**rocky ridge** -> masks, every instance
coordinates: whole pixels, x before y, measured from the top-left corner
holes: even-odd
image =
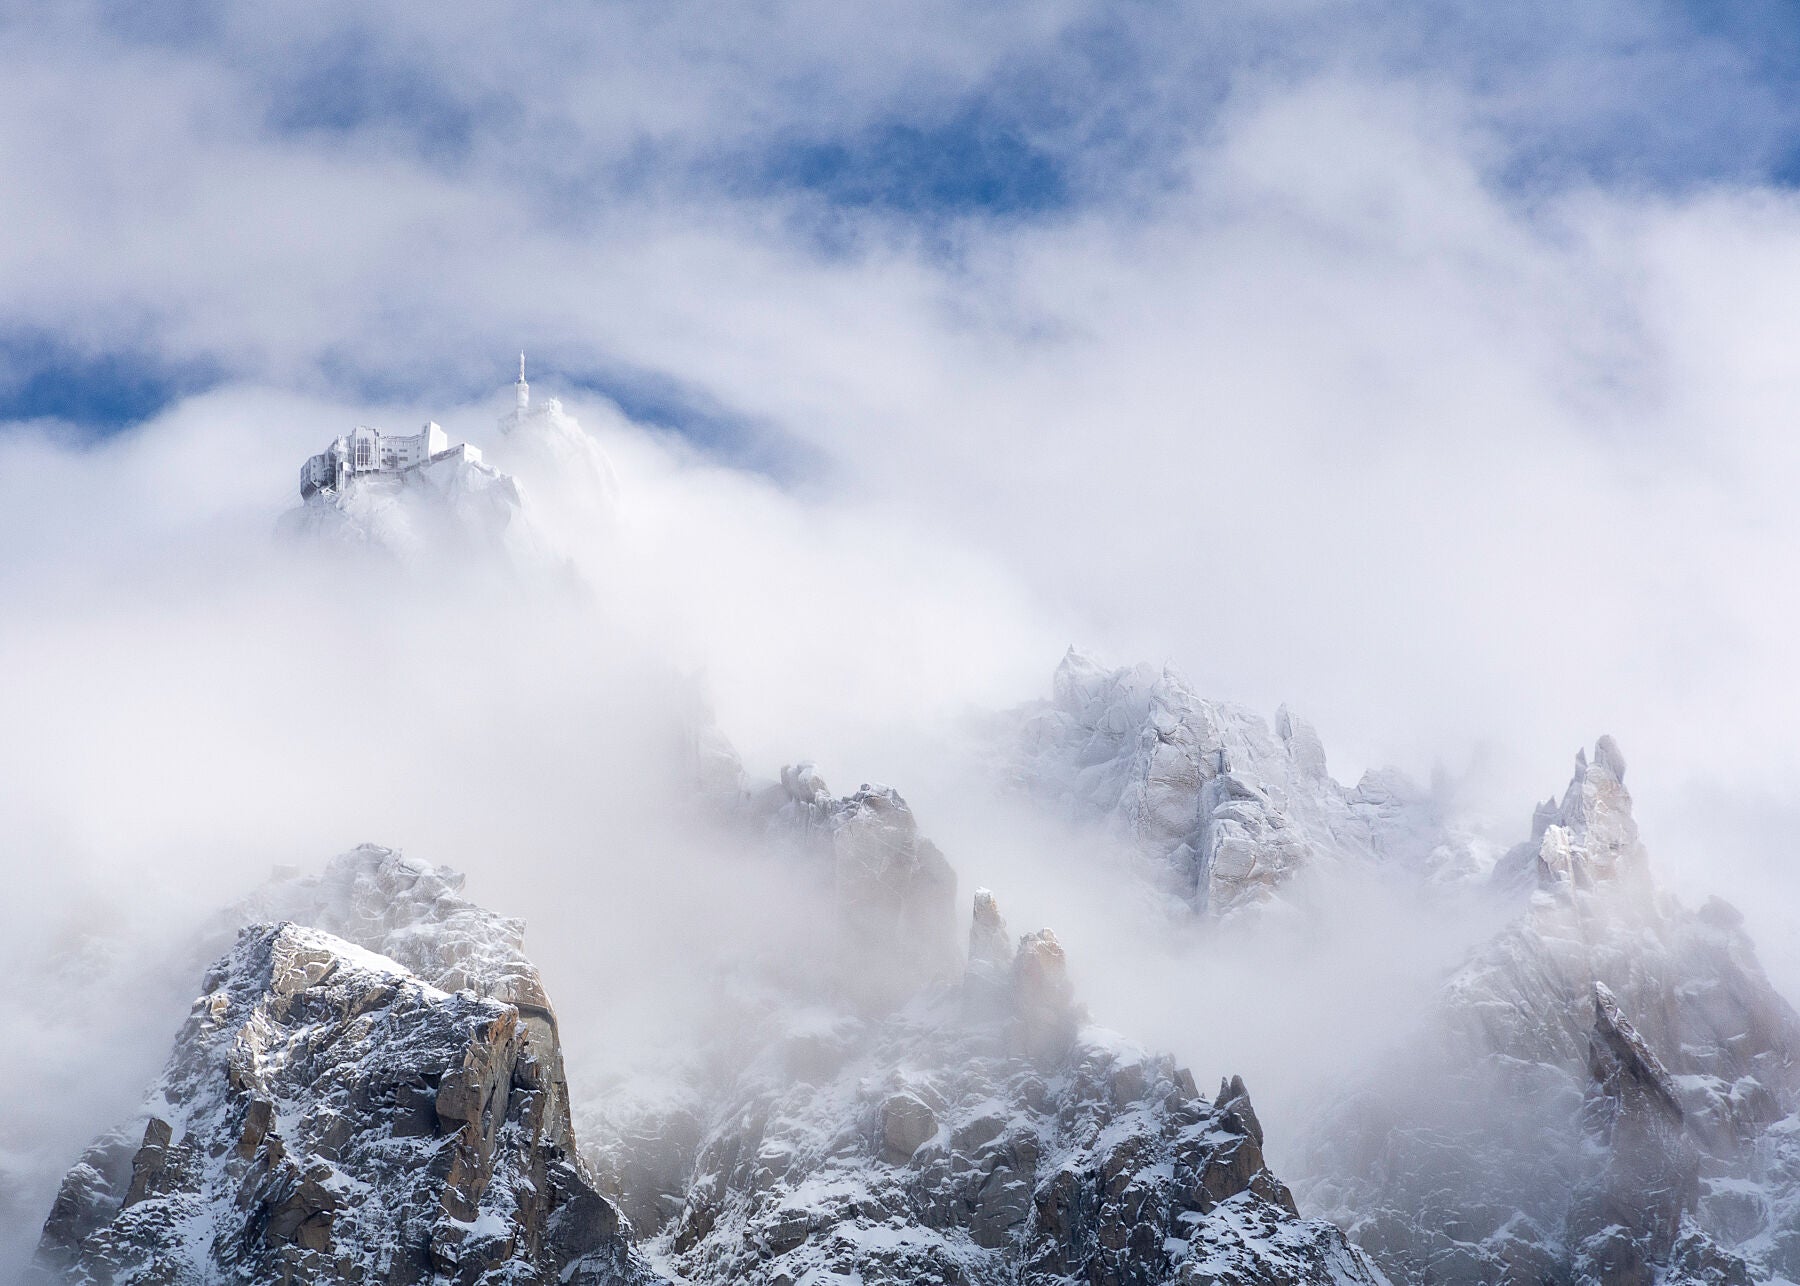
[[[1241,1081],[1228,1082],[1213,1101],[1200,1096],[1188,1072],[1090,1025],[1074,996],[1061,946],[1047,929],[1012,938],[991,892],[975,894],[966,958],[943,938],[954,925],[953,876],[896,791],[871,785],[835,798],[809,765],[786,768],[776,783],[750,784],[728,746],[711,739],[699,767],[727,824],[783,845],[833,887],[836,940],[872,945],[836,959],[839,975],[801,993],[765,979],[741,979],[730,1009],[761,1016],[732,1033],[731,1046],[682,1092],[643,1107],[612,1103],[592,1156],[609,1192],[636,1195],[630,1210],[658,1260],[691,1282],[1190,1283],[1374,1282],[1382,1278],[1333,1226],[1299,1218],[1291,1195],[1263,1164],[1261,1128]],[[880,986],[845,982],[842,971],[885,973]]]
[[[1225,1083],[1214,1101],[1201,1097],[1187,1071],[1082,1023],[1054,936],[1043,931],[1022,936],[1010,960],[976,957],[966,978],[880,1020],[843,1020],[780,1033],[748,1063],[707,1119],[685,1200],[656,1242],[677,1270],[697,1282],[843,1280],[901,1283],[1130,1283],[1371,1282],[1379,1279],[1334,1227],[1299,1219],[1291,1196],[1263,1165],[1261,1129],[1241,1081]]]

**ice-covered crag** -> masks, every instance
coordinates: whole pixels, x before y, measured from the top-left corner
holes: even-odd
[[[1603,737],[1592,759],[1580,755],[1568,791],[1538,808],[1531,839],[1509,852],[1494,870],[1494,893],[1518,906],[1516,918],[1449,979],[1420,1039],[1394,1056],[1389,1069],[1317,1122],[1302,1192],[1343,1223],[1397,1280],[1446,1283],[1572,1281],[1619,1283],[1798,1280],[1800,1267],[1800,1019],[1764,977],[1737,913],[1716,898],[1693,911],[1656,887],[1633,820],[1619,748]]]
[[[251,923],[211,973],[141,1118],[98,1142],[68,1176],[45,1228],[38,1261],[45,1274],[72,1281],[651,1281],[632,1253],[615,1208],[596,1190],[576,1153],[556,1021],[537,972],[523,954],[522,925],[463,899],[460,874],[367,844],[331,861],[320,874],[278,876],[230,914],[232,923]]]
[[[548,528],[574,541],[606,531],[617,521],[620,499],[619,481],[609,457],[596,439],[553,396],[531,404],[528,397],[500,421],[500,437],[493,451],[494,462],[519,479]]]
[[[1432,794],[1396,771],[1372,772],[1346,790],[1329,776],[1322,744],[1310,726],[1281,709],[1272,729],[1255,713],[1201,698],[1173,671],[1145,666],[1111,670],[1071,648],[1055,672],[1051,699],[1019,709],[1002,721],[1003,760],[1014,784],[1071,822],[1100,824],[1130,841],[1153,885],[1183,907],[1223,917],[1265,903],[1308,867],[1347,860],[1407,869],[1435,882],[1466,878],[1482,866],[1478,844],[1446,821]]]

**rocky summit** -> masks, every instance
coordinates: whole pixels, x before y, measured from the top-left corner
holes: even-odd
[[[444,992],[398,964],[317,929],[285,923],[249,926],[209,975],[140,1119],[97,1142],[68,1174],[45,1227],[35,1269],[40,1280],[87,1282],[573,1282],[602,1286],[651,1280],[625,1238],[617,1212],[594,1188],[570,1144],[567,1114],[548,1073],[556,1052],[536,1044],[516,1007],[466,991]]]

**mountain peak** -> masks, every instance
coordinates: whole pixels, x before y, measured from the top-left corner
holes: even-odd
[[[1604,735],[1597,740],[1591,760],[1584,749],[1577,752],[1572,777],[1560,800],[1546,800],[1533,811],[1532,840],[1513,849],[1496,865],[1495,880],[1505,883],[1524,881],[1547,890],[1568,887],[1588,888],[1614,881],[1637,882],[1648,877],[1648,862],[1632,813],[1632,800],[1623,783],[1626,762],[1614,738]]]

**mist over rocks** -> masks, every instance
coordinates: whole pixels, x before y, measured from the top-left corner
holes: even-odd
[[[1007,926],[1004,882],[970,896],[900,790],[869,781],[839,795],[810,761],[756,779],[684,682],[662,723],[687,775],[629,875],[657,894],[659,880],[730,875],[749,896],[712,924],[732,945],[698,951],[705,1014],[667,1048],[645,1048],[646,1078],[580,1088],[520,923],[471,903],[456,872],[371,844],[267,884],[219,920],[331,936],[305,948],[404,978],[365,986],[331,963],[298,989],[346,1017],[444,1032],[415,1060],[436,1124],[398,1149],[374,1146],[389,1122],[331,1106],[346,1126],[287,1125],[288,1093],[221,1108],[188,1070],[166,1076],[150,1109],[69,1171],[45,1230],[44,1261],[97,1282],[160,1258],[294,1279],[630,1280],[659,1271],[698,1283],[933,1280],[957,1284],[1644,1281],[1734,1282],[1792,1270],[1800,1181],[1793,1014],[1762,978],[1740,923],[1721,902],[1688,913],[1656,888],[1632,815],[1623,753],[1604,737],[1561,796],[1537,808],[1530,839],[1498,859],[1442,792],[1385,769],[1340,786],[1315,731],[1283,707],[1272,720],[1201,697],[1172,669],[1110,668],[1071,649],[1042,701],[997,715],[987,770],[1068,833],[1041,854],[1043,879],[1124,839],[1139,930],[1227,946],[1249,972],[1322,902],[1309,889],[1415,890],[1423,907],[1498,906],[1508,921],[1445,984],[1420,1044],[1326,1113],[1255,1107],[1239,1075],[1205,1098],[1184,1066],[1092,1024],[1080,985],[1094,940]],[[572,506],[547,524],[596,534],[618,501],[608,468],[559,408],[509,425],[506,438],[569,474]],[[367,502],[413,507],[457,529],[428,555],[486,546],[502,569],[540,556],[444,490],[370,477]],[[1135,980],[1152,998],[1227,984],[1175,950]],[[400,1203],[387,1224],[350,1219],[339,1170]],[[378,1083],[386,1065],[339,1046],[343,1084]],[[184,1030],[169,1065],[214,1065],[204,1034]],[[630,961],[577,982],[602,994],[632,988]],[[1231,1067],[1237,1029],[1224,1023],[1205,1061]],[[308,1054],[330,1043],[313,1025],[279,1038]],[[536,524],[538,488],[518,483],[509,501]],[[313,1012],[281,998],[253,1026]],[[388,517],[342,513],[332,520],[388,533]],[[639,902],[652,917],[694,904],[674,896]],[[691,838],[703,861],[660,865]],[[349,541],[352,558],[402,545]],[[196,1161],[245,1149],[221,1170]]]
[[[1319,739],[1283,708],[1271,726],[1250,713],[1199,698],[1175,673],[1144,666],[1113,670],[1071,649],[1056,672],[1051,697],[1001,718],[996,740],[1008,782],[1036,807],[1101,837],[1121,837],[1146,891],[1140,914],[1240,952],[1294,936],[1264,917],[1271,910],[1330,917],[1318,890],[1372,890],[1375,898],[1501,924],[1470,943],[1429,1002],[1399,1025],[1401,1045],[1363,1035],[1365,1067],[1298,1116],[1300,1159],[1286,1163],[1306,1209],[1337,1221],[1397,1282],[1714,1282],[1800,1279],[1800,1176],[1793,1139],[1800,1130],[1800,1020],[1763,975],[1739,914],[1716,897],[1692,910],[1658,887],[1632,813],[1625,754],[1609,735],[1579,754],[1567,789],[1535,808],[1529,839],[1501,852],[1440,796],[1392,770],[1370,771],[1350,790],[1330,779]]]
[[[966,920],[945,900],[956,879],[897,791],[869,784],[835,798],[813,765],[788,765],[772,783],[751,780],[724,737],[700,735],[695,775],[721,826],[781,852],[827,896],[812,953],[835,963],[827,976],[741,969],[732,979],[711,1055],[655,1078],[637,1107],[623,1094],[606,1105],[586,1134],[602,1186],[625,1201],[654,1258],[690,1282],[853,1280],[938,1283],[1375,1282],[1381,1277],[1334,1227],[1299,1218],[1291,1195],[1263,1163],[1261,1128],[1241,1079],[1230,1079],[1214,1103],[1200,1096],[1188,1071],[1089,1024],[1055,933],[1045,928],[1013,937],[992,890],[976,891]]]
[[[700,799],[739,840],[775,846],[807,869],[814,885],[830,898],[834,988],[859,1011],[878,1014],[904,1003],[926,985],[951,978],[960,967],[954,870],[937,846],[921,834],[911,808],[895,788],[865,782],[849,795],[834,796],[813,763],[783,765],[777,781],[753,782],[729,740],[709,724],[696,732],[695,784]]]
[[[1024,934],[1009,958],[973,958],[961,983],[927,987],[902,1008],[877,1016],[789,1001],[768,1005],[763,1030],[741,1035],[720,1082],[684,1097],[681,1129],[700,1128],[688,1163],[671,1171],[661,1155],[644,1156],[642,1142],[666,1137],[653,1110],[599,1145],[597,1159],[610,1189],[628,1192],[657,1176],[681,1180],[658,1204],[664,1216],[645,1226],[654,1255],[692,1282],[859,1280],[870,1282],[1015,1283],[1357,1283],[1383,1280],[1333,1226],[1297,1218],[1292,1197],[1262,1162],[1261,1129],[1241,1080],[1231,1080],[1214,1103],[1200,1097],[1187,1070],[1083,1022],[1052,934]],[[999,918],[991,898],[981,905],[989,938]]]
[[[0,302],[0,811],[0,972],[14,1001],[0,1060],[0,1284],[44,1241],[52,1275],[202,1283],[690,1277],[696,1286],[1402,1281],[1409,1286],[1800,1286],[1800,787],[1795,688],[1800,238],[1800,6],[834,5],[127,5],[39,4],[0,28],[6,291]]]
[[[212,972],[139,1119],[100,1139],[69,1172],[45,1226],[36,1267],[42,1281],[236,1280],[647,1283],[657,1279],[631,1244],[632,1226],[604,1193],[626,1194],[650,1253],[693,1282],[797,1281],[822,1271],[869,1281],[1367,1283],[1382,1279],[1331,1225],[1298,1219],[1292,1197],[1262,1161],[1263,1130],[1241,1079],[1230,1078],[1209,1103],[1184,1068],[1085,1023],[1056,937],[1045,929],[1010,939],[993,895],[975,899],[987,953],[947,976],[912,976],[910,995],[879,1007],[822,977],[799,995],[754,971],[734,984],[761,1006],[724,1036],[710,1069],[638,1116],[635,1142],[617,1133],[589,1141],[599,1179],[577,1153],[555,1020],[518,924],[467,901],[456,872],[367,844],[309,874],[279,872],[231,915],[298,914],[317,923],[252,923]],[[865,786],[851,809],[850,863],[867,862],[858,810],[875,799],[879,839],[919,842],[894,793]],[[821,863],[812,829],[790,835],[801,868],[832,878],[838,854]],[[871,888],[858,885],[837,910],[853,926],[869,923]],[[875,882],[904,911],[910,884]],[[899,916],[893,930],[934,933]],[[872,961],[893,964],[890,942]]]

